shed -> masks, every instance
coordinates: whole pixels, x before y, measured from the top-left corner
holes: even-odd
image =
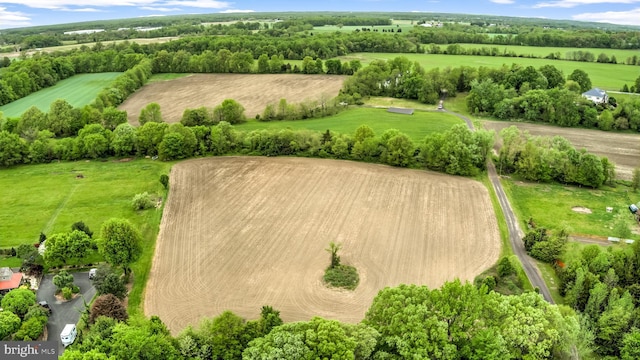
[[[386,110],[391,113],[395,113],[409,115],[413,115],[414,111],[414,109],[406,108],[402,108],[390,107]]]
[[[0,293],[3,293],[19,287],[22,280],[23,274],[19,272],[15,274],[10,268],[6,267],[2,267],[0,270]]]
[[[582,97],[583,97],[597,104],[602,103],[607,103],[608,101],[608,97],[607,92],[598,88],[593,88],[586,92],[582,93]]]

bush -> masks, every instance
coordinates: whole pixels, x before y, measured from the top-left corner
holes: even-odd
[[[44,331],[44,327],[47,322],[48,318],[45,316],[36,316],[30,318],[22,323],[20,329],[16,332],[14,336],[14,340],[19,341],[28,341],[32,340],[37,339],[42,335]]]
[[[88,235],[90,237],[88,238],[92,238],[93,233],[88,226],[83,223],[85,222],[80,221],[75,223],[72,226],[72,231],[77,230],[81,231]]]
[[[147,192],[143,192],[145,193],[137,194],[135,195],[132,201],[132,205],[134,210],[143,210],[151,208],[155,206],[154,202],[151,199],[151,198]]]
[[[73,291],[72,288],[68,287],[65,287],[61,289],[62,295],[65,300],[69,300],[71,299],[73,295]]]
[[[497,266],[498,276],[503,277],[507,276],[511,274],[515,274],[515,270],[508,257],[503,257],[499,262]]]
[[[162,174],[159,180],[161,184],[162,184],[165,189],[168,189],[169,182],[169,178],[168,175],[164,174]]]
[[[332,267],[328,267],[323,278],[326,283],[333,287],[338,287],[347,289],[352,290],[356,288],[359,282],[359,276],[357,272],[356,268],[346,265],[337,265],[339,266]]]
[[[65,288],[69,288],[73,286],[74,279],[73,275],[69,273],[65,270],[61,270],[58,274],[53,277],[52,281],[53,283],[59,290]]]
[[[31,255],[34,251],[36,251],[32,245],[26,244],[20,244],[16,250],[16,254],[18,258],[24,259]]]

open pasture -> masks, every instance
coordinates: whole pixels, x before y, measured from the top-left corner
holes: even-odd
[[[244,157],[220,157],[185,161],[174,165],[170,177],[171,192],[163,216],[154,259],[145,295],[144,310],[147,315],[159,315],[174,334],[205,317],[215,316],[227,310],[249,319],[257,318],[262,305],[269,305],[279,310],[284,321],[308,320],[315,315],[354,323],[361,321],[374,296],[383,288],[403,283],[427,285],[433,289],[454,278],[470,280],[497,261],[501,246],[497,224],[487,189],[478,181],[425,171],[394,168],[382,165],[319,159]],[[339,254],[343,263],[355,266],[360,274],[360,285],[353,291],[329,289],[322,284],[323,271],[330,264],[330,256],[326,249],[331,241],[344,245]]]
[[[97,94],[110,84],[121,73],[113,72],[106,73],[86,74],[76,75],[70,78],[60,81],[54,86],[40,90],[25,97],[0,107],[0,111],[7,117],[18,117],[32,106],[35,106],[44,112],[48,112],[51,103],[59,99],[64,99],[70,104],[75,107],[82,107],[90,103],[96,98]]]
[[[517,126],[521,130],[527,130],[531,135],[540,136],[561,136],[567,139],[578,149],[585,148],[589,151],[599,156],[604,156],[616,164],[616,174],[618,178],[631,180],[633,168],[640,167],[640,134],[609,132],[594,129],[574,128],[567,128],[548,125],[516,122],[492,121],[483,121],[484,127],[488,129],[493,129],[497,133],[504,128],[513,125]],[[497,141],[496,146],[501,145]]]
[[[330,130],[334,132],[346,134],[354,134],[356,129],[362,125],[369,125],[377,136],[389,129],[396,129],[406,134],[416,143],[422,141],[426,136],[435,132],[444,132],[456,124],[463,123],[461,119],[453,115],[442,112],[435,112],[417,111],[412,115],[389,113],[386,109],[374,108],[353,108],[341,112],[333,116],[323,118],[302,120],[262,122],[253,120],[236,126],[237,129],[247,131],[261,129],[290,129],[295,130],[304,129],[320,131]]]
[[[81,220],[98,235],[102,223],[112,217],[127,218],[139,227],[148,222],[147,213],[136,213],[131,206],[131,201],[134,195],[144,192],[161,194],[162,187],[158,180],[160,175],[167,172],[172,164],[148,160],[124,161],[83,161],[19,166],[1,170],[0,183],[0,195],[2,202],[0,209],[0,247],[10,247],[37,242],[40,231],[49,236],[55,233],[70,231],[73,223]]]
[[[282,75],[212,74],[198,74],[167,81],[154,82],[145,86],[129,97],[119,108],[128,112],[129,122],[134,125],[138,125],[138,118],[141,110],[150,103],[155,102],[160,105],[164,121],[170,123],[179,122],[185,109],[189,108],[193,109],[204,106],[212,108],[220,104],[226,99],[234,99],[244,107],[246,116],[251,119],[257,114],[261,114],[269,103],[277,104],[283,97],[290,103],[296,103],[308,100],[330,99],[336,96],[342,86],[345,76],[327,75],[304,75],[290,74]]]
[[[517,58],[482,56],[458,55],[428,54],[369,53],[356,53],[339,57],[343,61],[358,59],[365,65],[376,59],[389,60],[401,56],[408,58],[412,62],[417,61],[426,69],[466,66],[477,67],[483,66],[494,68],[500,67],[504,64],[510,67],[514,63],[537,68],[548,64],[553,65],[564,72],[565,77],[569,75],[576,69],[581,69],[588,73],[594,87],[598,87],[607,90],[620,90],[624,84],[631,85],[640,74],[640,67],[620,64],[591,63],[571,61],[528,58]]]
[[[552,53],[554,54],[559,53],[562,59],[563,58],[567,57],[567,53],[579,51],[592,53],[595,57],[597,59],[600,54],[604,53],[610,58],[615,55],[617,63],[624,64],[627,58],[640,55],[639,50],[625,49],[593,48],[578,48],[556,47],[529,46],[489,44],[466,44],[464,43],[459,45],[465,49],[472,49],[489,48],[487,49],[497,48],[500,54],[513,52],[518,55],[540,57],[544,57]],[[439,45],[444,50],[449,45]]]

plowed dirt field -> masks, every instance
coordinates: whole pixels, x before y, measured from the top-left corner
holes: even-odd
[[[159,315],[174,334],[205,317],[213,317],[228,309],[247,319],[258,319],[261,306],[270,305],[279,310],[284,321],[310,320],[314,315],[349,322],[361,322],[376,293],[385,287],[407,283],[422,284],[435,287],[455,278],[470,280],[497,261],[500,250],[499,232],[487,189],[480,183],[469,179],[424,171],[345,161],[295,158],[221,157],[185,161],[174,165],[170,177],[171,193],[165,208],[153,264],[146,290],[144,306],[146,315]],[[330,263],[330,255],[325,250],[331,241],[342,243],[341,261],[358,269],[361,280],[355,292],[327,288],[322,281],[323,271]]]
[[[306,100],[315,101],[323,97],[327,100],[336,97],[346,76],[330,75],[272,74],[257,75],[253,74],[198,74],[171,80],[156,82],[147,85],[130,96],[118,109],[128,111],[129,124],[139,126],[138,119],[141,110],[150,103],[155,102],[159,104],[161,109],[163,120],[169,123],[180,122],[185,108],[195,109],[203,106],[213,108],[219,105],[226,99],[233,99],[240,103],[245,109],[245,115],[249,118],[254,118],[256,114],[261,114],[269,103],[277,105],[280,99],[286,99],[288,103],[299,103]]]

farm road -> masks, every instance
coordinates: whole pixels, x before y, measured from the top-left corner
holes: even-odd
[[[538,288],[546,301],[553,304],[554,302],[549,290],[546,284],[542,278],[536,264],[532,258],[526,253],[522,239],[524,235],[518,224],[518,221],[509,203],[508,199],[500,182],[500,179],[493,164],[490,160],[488,163],[488,175],[496,193],[508,227],[510,241],[512,249],[522,263],[525,273],[533,286]],[[443,110],[457,116],[465,121],[468,127],[473,131],[475,129],[470,119],[460,114]]]

